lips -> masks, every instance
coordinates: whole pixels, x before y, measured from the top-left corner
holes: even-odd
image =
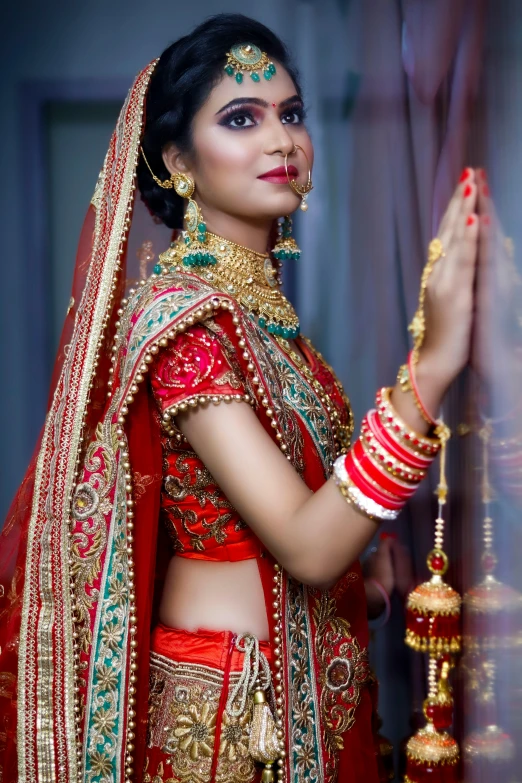
[[[288,182],[286,171],[284,166],[279,166],[259,176],[258,179],[260,179],[280,184],[286,183]],[[289,164],[288,169],[288,175],[294,178],[298,177],[299,172],[295,166]]]

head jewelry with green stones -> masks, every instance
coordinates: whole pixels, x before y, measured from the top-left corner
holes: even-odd
[[[276,74],[276,68],[273,62],[270,61],[266,52],[262,52],[261,49],[253,44],[244,43],[233,46],[227,54],[227,62],[224,68],[226,73],[230,76],[234,77],[239,84],[243,82],[244,72],[248,73],[254,82],[260,82],[260,71],[266,80],[271,80],[272,76]]]

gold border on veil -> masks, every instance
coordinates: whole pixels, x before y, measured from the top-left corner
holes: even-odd
[[[28,539],[19,651],[18,731],[18,783],[72,783],[80,780],[77,760],[74,681],[75,663],[69,558],[69,524],[71,499],[76,478],[77,455],[81,446],[83,427],[98,356],[113,303],[116,279],[128,232],[135,191],[135,179],[146,92],[155,61],[138,75],[123,107],[105,160],[101,181],[97,187],[100,208],[96,210],[94,241],[89,271],[76,318],[73,335],[47,417],[37,464]]]

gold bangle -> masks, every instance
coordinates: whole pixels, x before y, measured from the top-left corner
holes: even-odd
[[[441,438],[437,436],[433,438],[416,432],[404,422],[396,412],[392,404],[390,399],[392,387],[385,387],[381,389],[382,404],[385,414],[381,419],[386,428],[393,431],[393,435],[399,438],[401,443],[405,440],[407,445],[418,453],[420,452],[423,456],[433,456],[437,454],[442,444]],[[393,417],[391,422],[387,419],[390,415]],[[399,427],[398,431],[395,427]]]

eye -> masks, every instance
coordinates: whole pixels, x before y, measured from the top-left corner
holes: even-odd
[[[281,117],[281,121],[285,124],[301,124],[304,120],[304,110],[301,108],[297,108],[290,111],[285,112]]]
[[[249,113],[241,112],[237,112],[230,115],[224,119],[223,123],[225,126],[237,129],[255,126],[255,121],[253,116]]]

